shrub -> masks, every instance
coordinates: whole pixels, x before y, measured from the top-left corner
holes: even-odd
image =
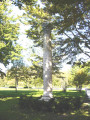
[[[71,98],[65,98],[61,97],[52,99],[50,101],[46,102],[42,100],[39,100],[39,98],[28,97],[26,96],[21,96],[19,100],[19,104],[21,108],[32,109],[33,110],[47,112],[54,112],[59,113],[57,112],[62,113],[78,109],[81,107],[82,102],[80,98],[81,97]]]
[[[59,113],[67,112],[71,107],[70,102],[68,98],[59,98],[58,100],[55,108],[56,112],[61,112]]]
[[[9,86],[9,88],[17,88],[14,86]]]
[[[28,86],[23,87],[26,88],[28,88]]]
[[[79,109],[81,106],[83,101],[82,101],[80,97],[76,97],[71,100],[73,110],[74,109]]]

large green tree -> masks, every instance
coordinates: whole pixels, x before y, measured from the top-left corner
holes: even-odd
[[[4,64],[5,65],[10,64],[8,63],[15,59],[18,59],[20,55],[21,48],[19,44],[17,44],[18,37],[19,33],[19,24],[15,22],[18,20],[12,16],[11,15],[12,10],[10,9],[11,7],[10,1],[8,0],[6,1],[2,0],[4,1],[0,2],[0,62]]]
[[[82,45],[87,48],[89,48],[89,42],[88,38],[85,38],[86,35],[82,36],[83,30],[83,25],[86,29],[88,26],[87,24],[88,24],[87,20],[89,8],[88,6],[89,2],[88,0],[53,0],[41,0],[41,4],[38,3],[37,0],[18,0],[17,4],[18,2],[19,7],[22,7],[21,1],[22,2],[27,5],[24,8],[27,14],[27,17],[25,16],[28,21],[29,24],[31,25],[30,30],[27,31],[27,35],[32,39],[33,39],[37,46],[39,46],[37,45],[43,46],[43,71],[44,89],[44,94],[42,98],[42,99],[47,100],[51,98],[52,98],[52,48],[54,48],[54,57],[55,55],[57,59],[60,58],[69,58],[70,60],[71,61],[73,57],[79,53],[84,52],[86,55],[87,53],[82,50]],[[62,34],[64,34],[68,37],[67,38],[63,38]],[[53,32],[56,37],[56,39],[53,38]],[[70,32],[74,35],[73,36],[70,34],[67,33]],[[75,32],[75,33],[72,32],[76,31]],[[52,47],[54,46],[55,44],[55,47]],[[85,30],[88,31],[87,29]],[[77,30],[77,34],[76,33]]]

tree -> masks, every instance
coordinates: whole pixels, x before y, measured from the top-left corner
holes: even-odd
[[[57,84],[62,88],[63,92],[66,92],[68,85],[69,87],[68,76],[68,72],[64,71],[65,72],[59,71],[56,75],[56,76],[58,79],[58,83]],[[56,81],[55,79],[54,81]]]
[[[42,86],[43,72],[42,59],[40,56],[34,55],[34,57],[35,59],[30,61],[32,61],[32,66],[30,67],[31,75],[32,76],[34,80],[33,79],[33,84],[36,86],[34,87],[38,86]]]
[[[7,76],[8,79],[14,78],[15,80],[15,85],[16,91],[17,93],[18,86],[19,74],[19,70],[20,72],[19,68],[15,67],[12,67],[9,71],[8,69]]]
[[[6,75],[2,70],[1,68],[0,70],[0,76],[2,79],[5,75],[6,77]]]
[[[75,64],[77,65],[74,65],[71,71],[71,74],[72,84],[76,86],[76,88],[80,90],[81,92],[82,86],[83,85],[90,83],[89,82],[89,78],[90,80],[88,72],[88,67],[86,66],[83,67],[82,63],[80,66],[79,62],[80,63],[79,61],[78,63]],[[78,66],[78,64],[79,64],[79,65]],[[90,66],[89,65],[89,67],[90,67]]]
[[[18,59],[19,55],[20,57],[20,52],[22,49],[19,44],[17,44],[18,37],[19,33],[19,24],[17,23],[16,22],[17,19],[12,16],[11,17],[11,12],[10,5],[11,5],[9,0],[6,1],[2,0],[4,1],[0,2],[0,62],[4,64],[6,66],[10,62],[15,59]]]
[[[14,60],[13,62],[13,66],[9,69],[7,73],[7,76],[10,80],[10,78],[14,78],[15,79],[15,83],[16,91],[17,93],[18,86],[18,82],[20,79],[22,75],[22,69],[24,65],[22,61],[22,57],[20,60]]]
[[[21,66],[20,71],[21,69],[21,73],[19,79],[24,81],[25,85],[25,87],[29,87],[28,88],[31,86],[32,82],[33,81],[34,81],[33,77],[34,79],[34,75],[35,73],[33,72],[36,72],[31,69],[33,67],[31,66],[29,67],[25,66]]]
[[[76,39],[76,35],[75,34],[72,40],[71,37],[67,36],[67,31],[71,31],[71,28],[74,29],[76,24],[80,23],[81,19],[83,22],[87,16],[88,11],[87,7],[84,6],[87,5],[89,1],[81,0],[75,0],[77,1],[71,0],[67,1],[63,0],[52,0],[54,1],[48,0],[41,0],[41,2],[43,6],[40,6],[37,2],[37,0],[21,0],[21,2],[23,1],[26,5],[25,11],[26,11],[28,19],[28,23],[32,26],[31,27],[29,31],[27,31],[27,35],[34,40],[37,45],[43,46],[43,71],[44,89],[44,94],[42,98],[42,99],[47,100],[51,98],[52,96],[52,50],[51,39],[53,39],[51,36],[51,34],[53,30],[55,34],[61,35],[64,33],[68,38],[64,40],[65,39],[61,39],[62,36],[57,39],[55,43],[58,46],[58,44],[60,45],[59,47],[56,47],[56,56],[61,58],[64,57],[64,59],[69,57],[70,55],[70,62],[72,59],[72,57],[81,52],[82,52],[81,48],[82,47],[77,45],[81,43],[79,39]],[[89,47],[89,43],[87,41],[86,44],[88,44],[87,47]],[[20,1],[18,0],[19,1],[18,4],[21,5]],[[81,36],[79,33],[80,31],[77,33]],[[85,41],[82,41],[85,43],[86,39]],[[86,15],[86,17],[83,16]],[[87,9],[84,9],[85,8]]]

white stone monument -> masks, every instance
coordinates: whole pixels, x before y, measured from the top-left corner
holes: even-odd
[[[90,99],[90,89],[85,89],[87,97]]]

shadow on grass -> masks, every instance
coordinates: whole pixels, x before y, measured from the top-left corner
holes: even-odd
[[[17,92],[14,90],[0,90],[0,98],[9,97],[20,97],[21,95],[34,96],[32,95],[36,96],[39,95],[37,96],[41,96],[43,92],[38,90],[18,90]]]
[[[22,95],[28,95],[26,96],[31,95],[29,96],[38,94],[41,95],[42,93],[42,91],[33,90],[29,90],[25,91],[21,90],[16,93],[15,91],[7,91],[3,90],[5,91],[0,91],[0,120],[90,120],[90,102],[88,103],[84,103],[86,104],[82,107],[81,111],[75,111],[75,112],[71,114],[72,113],[66,113],[62,114],[58,113],[57,114],[49,112],[41,112],[37,111],[37,112],[33,110],[20,109],[19,106],[19,100],[20,99],[16,98]],[[83,93],[81,93],[74,91],[69,91],[65,93],[61,91],[54,91],[54,96],[60,97],[61,96],[67,97],[72,96],[78,96],[80,95],[81,97],[85,96],[85,92],[83,91],[81,92]]]
[[[72,114],[74,115],[68,114],[70,113],[64,114],[57,113],[59,114],[57,114],[49,112],[41,112],[23,109],[20,109],[18,105],[18,100],[19,99],[15,98],[10,99],[8,97],[6,101],[2,100],[4,101],[0,101],[0,120],[90,120],[90,116],[84,115],[86,114],[79,112],[81,111],[76,111],[76,112]]]

